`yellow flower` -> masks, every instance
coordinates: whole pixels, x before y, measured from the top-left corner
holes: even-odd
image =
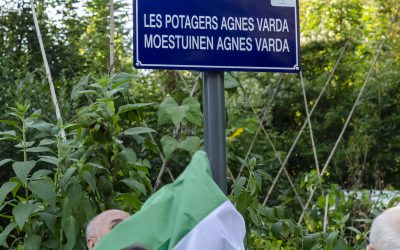
[[[238,128],[228,139],[229,142],[234,141],[232,140],[239,136],[244,132],[244,128]]]

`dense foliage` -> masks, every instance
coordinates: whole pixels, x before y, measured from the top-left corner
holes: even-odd
[[[105,209],[119,208],[134,214],[144,201],[163,184],[171,182],[183,170],[193,152],[203,147],[201,94],[202,76],[199,72],[177,71],[137,71],[132,68],[129,6],[124,1],[116,1],[116,72],[125,72],[109,76],[108,0],[79,1],[39,0],[36,7],[63,117],[63,123],[56,121],[28,0],[0,2],[0,153],[0,247],[19,249],[85,249],[84,229],[89,219]],[[400,199],[389,195],[383,203],[372,190],[399,190],[400,176],[400,124],[398,88],[400,83],[400,27],[398,18],[393,26],[349,125],[329,164],[325,165],[359,92],[367,77],[372,62],[398,8],[398,0],[316,1],[300,1],[301,10],[302,72],[309,111],[319,101],[311,117],[312,131],[305,123],[307,116],[301,81],[299,75],[225,72],[226,105],[228,121],[226,133],[227,147],[229,197],[245,218],[247,230],[246,245],[248,249],[365,249],[371,220],[383,209],[398,204]],[[310,206],[302,213],[310,193],[316,191]],[[304,130],[292,152],[291,148],[302,126]],[[287,170],[274,182],[284,161]],[[326,92],[318,98],[323,88]]]

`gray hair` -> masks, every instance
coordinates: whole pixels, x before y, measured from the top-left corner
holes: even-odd
[[[385,211],[375,219],[372,225],[370,235],[370,240],[372,249],[379,250],[393,250],[400,249],[400,207],[394,207]]]

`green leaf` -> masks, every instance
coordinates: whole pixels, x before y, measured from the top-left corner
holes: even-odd
[[[399,196],[392,198],[389,202],[387,206],[387,208],[390,208],[394,206],[399,203],[400,203],[400,196]]]
[[[74,93],[73,94],[71,97],[72,99],[76,99],[81,96],[84,95],[96,95],[97,93],[97,91],[93,90],[80,90],[82,91],[77,91]]]
[[[200,145],[200,139],[199,137],[192,136],[185,138],[183,141],[179,142],[178,148],[179,146],[179,148],[184,150],[187,151],[192,154],[196,151],[197,151]]]
[[[243,188],[246,182],[246,178],[242,176],[243,177],[240,177],[234,182],[234,186],[233,187],[234,193],[236,196],[240,194],[243,190]]]
[[[39,146],[46,146],[51,145],[56,143],[56,141],[51,139],[44,139],[40,141]]]
[[[348,245],[346,243],[343,239],[339,238],[340,239],[337,239],[332,249],[333,250],[344,250],[348,249]]]
[[[12,126],[17,127],[18,127],[18,122],[11,120],[0,120],[0,124],[1,123]]]
[[[160,105],[158,111],[158,125],[162,125],[172,121],[175,126],[178,126],[183,120],[186,117],[187,111],[191,108],[187,105],[178,106],[177,102],[171,97],[167,97]]]
[[[70,182],[70,180],[76,171],[76,168],[74,167],[69,167],[66,171],[62,178],[58,181],[58,186],[62,188],[66,187]]]
[[[125,194],[120,194],[117,199],[123,202],[123,204],[126,204],[130,206],[136,210],[139,210],[142,204],[140,200],[136,196],[129,193],[123,193]]]
[[[25,238],[24,243],[24,247],[25,249],[34,250],[40,250],[42,239],[42,237],[38,235],[29,235],[29,236]]]
[[[157,133],[156,131],[150,128],[144,127],[134,127],[136,128],[131,128],[124,131],[123,134],[126,135],[132,136],[135,135],[147,133]]]
[[[138,181],[134,179],[124,179],[120,181],[125,184],[129,187],[135,190],[137,190],[141,193],[145,195],[146,195],[146,190],[145,185]]]
[[[95,178],[91,172],[87,171],[85,171],[82,175],[83,178],[87,183],[90,187],[92,191],[92,192],[96,194],[98,192]]]
[[[0,136],[5,136],[16,137],[16,132],[13,130],[9,130],[11,131],[6,131],[0,132]]]
[[[107,91],[106,92],[107,97],[112,97],[117,93],[121,92],[122,91],[126,89],[123,88],[117,88]]]
[[[53,173],[53,171],[45,169],[40,169],[42,170],[39,170],[33,173],[31,177],[31,180],[41,179],[41,178],[49,175]]]
[[[256,213],[252,208],[248,208],[251,221],[256,225],[259,225],[259,221],[258,217]]]
[[[22,183],[25,183],[29,173],[35,167],[36,163],[36,161],[27,161],[25,162],[14,162],[12,166],[13,169],[16,175]]]
[[[26,150],[27,152],[36,153],[53,152],[54,153],[50,148],[46,147],[39,146],[41,147],[35,147],[29,148]]]
[[[159,105],[157,114],[158,118],[158,124],[159,126],[167,123],[171,121],[169,110],[174,109],[172,108],[178,107],[178,105],[175,100],[171,97],[168,97]]]
[[[183,120],[186,116],[187,113],[189,109],[189,106],[185,105],[184,106],[180,106],[173,109],[170,113],[170,117],[176,128],[177,127],[179,126],[179,125]]]
[[[148,106],[155,104],[153,103],[138,103],[136,104],[129,104],[121,106],[118,109],[118,113],[116,114],[120,114],[128,112],[134,110],[142,108]]]
[[[47,202],[50,206],[54,208],[56,205],[56,194],[54,188],[52,184],[49,180],[39,179],[41,180],[34,180],[28,183],[28,189],[37,197]]]
[[[8,163],[14,161],[12,159],[6,158],[8,159],[4,159],[0,161],[0,167]]]
[[[33,212],[36,208],[37,207],[33,204],[29,203],[20,203],[14,207],[12,211],[12,213],[18,226],[22,230],[23,227],[28,220],[28,219]]]
[[[192,97],[188,97],[183,100],[182,105],[186,105],[190,108],[189,109],[185,117],[185,119],[186,119],[193,124],[199,127],[202,127],[202,114],[200,106],[200,104],[196,98]]]
[[[7,182],[3,184],[2,185],[0,189],[0,207],[1,207],[4,201],[7,196],[14,188],[18,186],[18,183],[16,182]]]
[[[38,161],[46,162],[52,164],[53,164],[57,166],[58,164],[58,159],[57,157],[49,156],[40,156],[40,159]]]
[[[78,234],[77,226],[77,222],[74,216],[69,216],[69,218],[64,218],[66,219],[62,221],[65,223],[62,223],[62,228],[66,236],[67,240],[67,244],[66,249],[73,249],[73,246],[74,248],[76,242],[76,238]]]
[[[136,75],[123,72],[122,73],[118,73],[114,75],[111,79],[112,84],[111,87],[113,89],[117,88],[122,85],[124,86],[121,86],[125,89],[129,89],[132,81],[136,76]]]
[[[26,143],[25,147],[28,148],[34,145],[35,143],[35,141],[29,141],[31,142],[26,142]],[[14,147],[19,148],[24,148],[24,145],[21,143],[17,143],[19,144],[14,145]]]
[[[52,233],[55,234],[55,228],[57,217],[54,215],[46,212],[42,212],[38,214],[40,218],[41,218]]]
[[[4,230],[0,235],[0,246],[1,246],[5,244],[6,244],[6,240],[9,234],[16,228],[17,224],[14,222],[10,222],[12,223],[8,224]],[[7,244],[6,247],[8,247]]]
[[[233,77],[230,73],[226,72],[225,71],[224,78],[224,88],[227,89],[235,88],[240,86],[240,84],[238,80]]]
[[[136,163],[137,159],[137,156],[133,149],[129,148],[124,148],[119,154],[119,158],[124,161],[124,162],[133,164]]]
[[[179,144],[175,139],[168,135],[166,135],[161,138],[161,144],[166,157],[168,159],[172,156],[173,152],[178,148]]]

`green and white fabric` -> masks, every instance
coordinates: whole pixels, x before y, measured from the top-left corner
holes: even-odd
[[[95,250],[120,250],[132,245],[144,247],[149,250],[169,249],[180,250],[229,250],[244,249],[245,225],[243,218],[215,183],[212,178],[209,162],[206,153],[198,150],[193,157],[190,163],[182,174],[178,177],[174,183],[165,186],[149,198],[143,206],[141,210],[117,226],[96,246]]]

